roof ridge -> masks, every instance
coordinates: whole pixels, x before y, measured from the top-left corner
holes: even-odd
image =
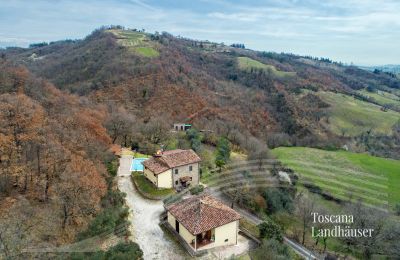
[[[162,157],[158,157],[154,160],[158,161],[168,167],[171,168],[169,164],[165,161],[165,159],[161,156]]]
[[[218,207],[209,203],[205,203],[203,202],[204,205],[210,207],[214,208],[218,210],[228,211],[230,212],[234,210],[228,207],[229,206],[224,205],[224,207]]]

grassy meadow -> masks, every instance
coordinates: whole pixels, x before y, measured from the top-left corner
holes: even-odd
[[[388,92],[378,90],[377,92],[368,92],[368,91],[364,89],[357,92],[359,92],[359,93],[372,98],[381,105],[399,105],[400,107],[400,98],[397,96]]]
[[[277,77],[282,77],[293,76],[297,74],[294,72],[287,72],[278,70],[272,65],[268,65],[255,60],[248,57],[238,57],[238,64],[240,69],[245,70],[249,70],[253,68],[256,69],[260,69],[267,70],[271,71],[272,74]]]
[[[272,150],[273,155],[277,157],[281,162],[296,171],[300,178],[300,183],[311,182],[340,199],[347,200],[350,194],[355,199],[361,198],[364,203],[381,208],[393,207],[396,203],[400,202],[400,161],[376,157],[365,154],[359,154],[342,151],[326,151],[318,149],[302,147],[281,147]]]
[[[348,95],[330,92],[321,91],[317,94],[331,106],[328,108],[329,122],[327,126],[330,130],[339,135],[352,136],[358,135],[372,129],[373,132],[380,133],[391,134],[393,125],[400,120],[400,113],[390,110],[385,112],[381,110],[380,106],[367,102],[356,99]]]
[[[156,48],[155,44],[150,41],[145,33],[132,31],[120,30],[113,29],[108,31],[112,33],[117,37],[117,43],[128,48],[134,52],[142,56],[150,58],[157,57],[160,55]]]

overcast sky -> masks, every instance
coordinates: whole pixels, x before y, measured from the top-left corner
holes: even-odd
[[[330,58],[337,61],[366,65],[400,64],[400,0],[250,0],[246,1],[210,0],[180,0],[176,1],[164,0],[159,1],[151,0],[32,0],[0,0],[0,47],[13,46],[26,46],[30,43],[34,42],[81,38],[102,25],[117,24],[132,28],[143,28],[148,32],[163,31],[191,38],[228,43],[244,43],[248,49],[283,52]]]

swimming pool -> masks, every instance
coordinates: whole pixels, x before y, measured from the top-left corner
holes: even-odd
[[[135,158],[132,160],[131,167],[130,171],[139,171],[143,172],[144,170],[144,165],[143,167],[142,162],[148,159],[149,158]]]

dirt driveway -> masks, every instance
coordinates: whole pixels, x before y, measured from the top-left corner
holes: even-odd
[[[127,204],[130,209],[129,219],[132,223],[131,227],[132,241],[137,242],[143,251],[145,260],[150,259],[177,260],[191,258],[171,237],[166,235],[159,225],[159,216],[163,209],[163,205],[162,201],[149,200],[142,197],[136,190],[130,178],[130,165],[133,157],[129,155],[123,155],[120,160],[120,166],[118,170],[118,188],[123,192],[127,194],[126,199]],[[253,246],[252,242],[240,235],[238,245],[213,249],[206,255],[200,259],[222,259],[227,258],[233,254],[240,254],[247,251],[249,247]]]
[[[133,185],[130,176],[130,167],[132,156],[125,155],[120,158],[120,167],[118,170],[118,186],[121,191],[127,194],[126,199],[127,204],[130,209],[129,219],[132,224],[131,228],[132,240],[139,244],[144,254],[144,259],[184,259],[186,255],[178,245],[168,237],[165,234],[158,224],[159,222],[159,216],[163,209],[163,205],[161,201],[147,200],[140,196]]]

